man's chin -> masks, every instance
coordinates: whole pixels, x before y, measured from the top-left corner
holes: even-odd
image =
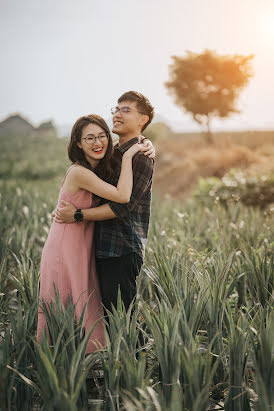
[[[114,126],[112,129],[112,131],[113,133],[119,135],[123,134],[122,133],[118,128],[117,130]]]

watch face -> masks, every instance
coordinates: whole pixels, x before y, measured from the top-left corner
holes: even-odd
[[[78,221],[82,221],[83,219],[83,215],[81,211],[79,209],[79,211],[77,210],[74,215],[75,220]]]

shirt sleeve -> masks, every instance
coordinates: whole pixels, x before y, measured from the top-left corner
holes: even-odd
[[[130,213],[138,204],[144,193],[150,189],[152,182],[153,173],[154,165],[154,160],[147,157],[141,153],[137,153],[133,159],[133,188],[130,200],[130,202],[126,204],[122,204],[114,202],[110,202],[108,203],[110,207],[117,217],[121,219],[127,219]]]

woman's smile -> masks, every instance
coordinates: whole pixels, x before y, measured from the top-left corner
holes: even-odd
[[[95,149],[91,150],[97,154],[101,154],[103,151],[103,147],[99,147],[101,148],[93,148]]]

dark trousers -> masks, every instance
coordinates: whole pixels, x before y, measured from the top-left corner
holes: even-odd
[[[136,253],[131,253],[118,257],[113,257],[105,259],[97,259],[96,264],[97,273],[99,282],[102,300],[107,322],[108,318],[105,308],[111,312],[112,312],[112,303],[116,308],[117,304],[117,300],[119,285],[121,292],[121,298],[125,306],[126,310],[128,310],[129,306],[136,294],[136,279],[140,272],[143,262],[142,258]],[[142,332],[138,332],[138,345],[143,348],[144,345],[144,340]],[[139,358],[139,352],[136,357]]]
[[[127,311],[131,302],[136,295],[136,279],[140,272],[143,263],[142,259],[138,254],[133,252],[119,257],[112,257],[104,259],[97,259],[96,265],[103,305],[107,310],[112,311],[111,304],[113,304],[116,308],[117,304],[118,289],[120,285],[121,297]]]

